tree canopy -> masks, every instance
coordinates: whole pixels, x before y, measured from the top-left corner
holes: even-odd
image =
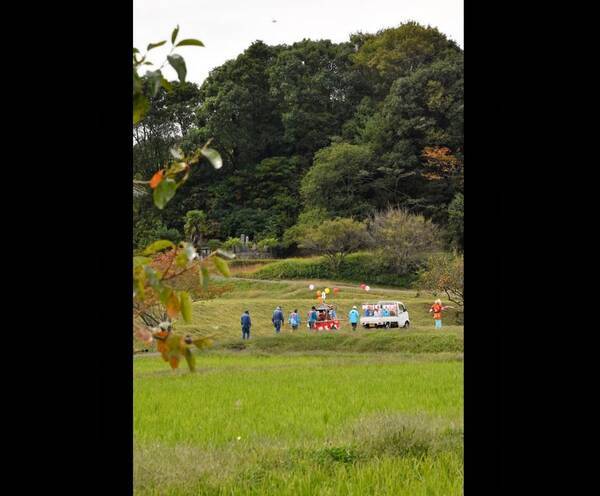
[[[212,138],[211,146],[220,151],[224,168],[198,167],[179,188],[178,201],[165,204],[159,219],[150,195],[142,195],[133,202],[137,246],[167,232],[171,239],[184,239],[187,211],[206,211],[207,237],[224,240],[245,233],[255,240],[291,237],[293,226],[319,211],[320,222],[339,216],[365,220],[376,212],[397,206],[432,220],[449,231],[448,240],[456,247],[462,247],[463,163],[463,50],[436,29],[411,22],[373,34],[354,33],[347,42],[335,43],[328,40],[302,40],[290,45],[269,45],[257,40],[239,56],[214,69],[200,86],[184,80],[170,83],[170,91],[150,76],[139,84],[149,104],[144,117],[134,127],[134,177],[140,179],[156,174],[171,158],[169,150],[176,145],[188,156]]]

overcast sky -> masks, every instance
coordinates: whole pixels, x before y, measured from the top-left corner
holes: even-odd
[[[408,20],[435,27],[463,47],[463,0],[458,0],[134,0],[134,46],[144,52],[148,43],[169,39],[168,44],[151,52],[151,61],[163,63],[172,30],[179,23],[180,29],[178,39],[197,38],[205,44],[205,48],[193,47],[182,47],[177,50],[185,57],[188,70],[188,80],[200,83],[206,78],[210,70],[239,55],[255,40],[261,40],[270,45],[295,42],[307,38],[315,40],[329,39],[335,42],[347,41],[350,34],[359,31],[373,33],[384,28],[393,27]],[[164,73],[169,78],[175,78],[175,73],[168,70]]]

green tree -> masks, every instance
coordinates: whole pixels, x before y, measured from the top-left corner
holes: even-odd
[[[329,213],[324,208],[318,207],[309,207],[300,214],[296,224],[285,231],[282,242],[284,246],[288,247],[294,244],[299,244],[304,237],[306,231],[317,227],[326,220],[331,220]]]
[[[363,145],[354,145],[346,143],[336,143],[318,151],[315,156],[314,164],[302,180],[301,193],[304,204],[313,208],[322,208],[334,216],[347,216],[358,215],[365,216],[371,209],[368,199],[372,191],[370,183],[376,168],[376,163],[370,147]]]
[[[323,255],[327,260],[333,272],[338,273],[340,266],[348,254],[353,252],[365,245],[367,238],[367,228],[365,223],[348,218],[336,218],[338,219],[328,220],[322,223],[316,228],[308,230],[304,233],[304,237],[300,244],[301,247],[314,251]]]
[[[376,92],[380,95],[385,95],[391,84],[400,77],[404,77],[422,67],[460,51],[458,45],[449,39],[437,29],[429,26],[425,27],[415,22],[407,22],[396,28],[385,29],[373,35],[364,37],[356,44],[358,48],[352,59],[359,65],[374,71],[372,75],[376,81]]]
[[[377,173],[373,178],[372,186],[378,193],[375,199],[376,208],[381,209],[390,204],[417,210],[444,224],[447,219],[447,206],[457,190],[457,183],[448,176],[432,173],[430,160],[422,154],[429,148],[445,148],[455,155],[461,154],[464,142],[463,129],[463,117],[464,103],[463,88],[464,76],[462,54],[432,63],[417,70],[408,76],[395,81],[380,110],[369,119],[365,126],[363,138],[373,149],[379,163]]]

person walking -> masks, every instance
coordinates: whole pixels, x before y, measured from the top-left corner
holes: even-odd
[[[448,308],[452,308],[448,306],[443,306],[441,300],[437,299],[431,307],[429,311],[431,313],[433,313],[434,320],[436,329],[442,329],[442,312]]]
[[[348,315],[348,318],[350,323],[352,327],[352,330],[355,331],[358,323],[359,321],[360,315],[357,309],[357,305],[354,305]]]
[[[281,327],[284,322],[284,316],[282,310],[280,306],[279,305],[273,313],[272,320],[274,326],[276,334],[280,333]]]
[[[309,313],[308,320],[309,327],[310,329],[314,329],[315,325],[315,321],[316,322],[318,318],[317,313],[315,306],[311,306],[313,307]]]
[[[242,339],[250,339],[250,334],[251,320],[248,309],[247,311],[246,309],[243,315],[242,313],[241,319],[242,333]]]
[[[297,309],[295,309],[290,315],[288,321],[291,326],[293,331],[297,330],[301,320],[300,316]]]

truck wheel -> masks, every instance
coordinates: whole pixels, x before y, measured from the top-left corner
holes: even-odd
[[[406,329],[410,328],[410,322],[408,321],[406,321],[403,327]]]
[[[390,323],[388,322],[385,323],[385,328],[388,329],[390,328]]]

